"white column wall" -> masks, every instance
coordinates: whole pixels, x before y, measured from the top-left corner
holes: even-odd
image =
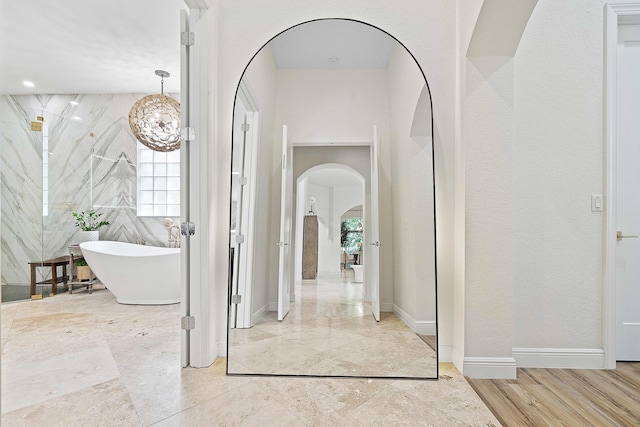
[[[318,273],[326,273],[331,271],[332,251],[334,245],[333,236],[330,232],[330,227],[333,217],[331,188],[310,183],[308,183],[308,198],[314,197],[316,200],[316,212],[318,219]]]
[[[603,169],[604,159],[603,136],[603,17],[605,0],[568,0],[563,2],[539,1],[522,38],[514,63],[514,203],[514,351],[516,355],[524,349],[532,353],[566,350],[573,354],[576,367],[602,367],[603,360],[600,356],[583,365],[587,350],[602,350],[603,228],[604,212],[590,212],[591,194],[603,194]],[[544,360],[547,365],[556,361]]]
[[[431,109],[417,112],[418,103],[426,82],[412,58],[403,48],[395,47],[388,67],[390,110],[390,138],[392,195],[393,221],[394,293],[394,310],[405,314],[415,321],[435,321],[435,257],[433,189],[431,130]],[[413,134],[414,117],[416,125],[420,124],[419,137]],[[443,268],[443,277],[449,276],[451,272]],[[447,259],[447,254],[444,250],[442,259]]]

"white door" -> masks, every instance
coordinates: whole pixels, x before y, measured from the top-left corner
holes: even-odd
[[[234,115],[231,202],[232,200],[231,246],[234,250],[231,289],[232,300],[230,308],[229,326],[233,328],[248,328],[252,326],[251,309],[253,274],[253,249],[255,198],[256,141],[254,140],[257,122],[256,113],[249,110],[240,96],[236,100]]]
[[[244,151],[244,134],[242,130],[246,122],[245,108],[240,99],[237,98],[234,113],[232,159],[231,172],[232,170],[231,185],[231,202],[232,206],[231,210],[230,239],[230,244],[233,251],[233,262],[230,268],[230,275],[232,279],[230,285],[230,296],[241,295],[239,291],[239,287],[241,272],[241,266],[240,257],[245,258],[240,254],[244,249],[243,243],[244,241],[243,235],[242,206],[243,199],[242,194],[243,187],[242,186]],[[236,328],[238,321],[238,304],[234,302],[232,297],[229,314],[229,327]]]
[[[617,307],[616,334],[617,340],[616,359],[623,361],[640,361],[640,239],[636,236],[640,235],[640,149],[640,25],[621,25],[619,31],[618,58],[617,117],[618,115],[617,132],[617,222],[618,237],[616,251],[616,293]]]
[[[290,304],[291,284],[291,244],[292,210],[293,172],[292,155],[292,149],[288,141],[287,132],[287,126],[283,124],[282,155],[282,163],[281,202],[281,211],[280,232],[278,245],[279,247],[279,273],[278,296],[278,320],[283,320],[289,311]]]
[[[373,127],[373,142],[371,146],[371,212],[370,217],[371,223],[370,227],[371,235],[367,242],[371,251],[370,261],[372,265],[370,269],[371,275],[370,279],[372,295],[372,313],[376,321],[380,321],[380,287],[379,282],[380,248],[379,215],[379,144],[377,130],[377,126]]]

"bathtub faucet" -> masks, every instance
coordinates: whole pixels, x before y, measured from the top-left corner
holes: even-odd
[[[169,218],[164,218],[163,223],[168,229],[168,243],[170,248],[179,248],[180,246],[181,239],[180,235],[181,231],[180,230],[180,226],[176,224]]]

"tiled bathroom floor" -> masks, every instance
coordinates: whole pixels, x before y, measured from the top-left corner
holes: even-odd
[[[372,314],[371,305],[362,301],[362,284],[354,282],[352,269],[346,269],[343,273],[323,274],[317,279],[296,284],[296,301],[291,303],[290,311],[283,321],[277,321],[277,312],[270,312],[257,321],[254,327],[247,329],[231,329],[229,335],[229,372],[242,373],[309,375],[436,378],[436,352],[393,313],[381,313],[381,322],[376,322]]]
[[[37,301],[26,301],[1,305],[0,335],[2,352],[1,425],[6,426],[209,426],[215,425],[240,426],[267,425],[290,426],[399,426],[434,425],[499,426],[498,422],[455,368],[449,364],[441,364],[439,381],[257,377],[230,377],[225,375],[225,359],[218,359],[211,367],[202,369],[180,368],[179,306],[130,306],[117,304],[108,290],[97,290],[92,293],[63,294]]]

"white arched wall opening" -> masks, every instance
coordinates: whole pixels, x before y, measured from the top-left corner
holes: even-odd
[[[294,277],[295,281],[300,281],[302,274],[302,223],[304,216],[309,210],[309,201],[312,196],[316,199],[316,212],[319,222],[319,273],[340,272],[340,255],[339,251],[340,233],[340,216],[355,205],[365,205],[365,177],[348,165],[336,163],[324,163],[310,168],[300,174],[296,181],[296,188],[294,194],[296,198],[295,227],[295,242],[294,246],[295,260]],[[352,177],[348,185],[330,186],[320,186],[309,181],[319,172],[337,172]],[[336,249],[336,243],[338,249],[333,253],[332,249]]]

